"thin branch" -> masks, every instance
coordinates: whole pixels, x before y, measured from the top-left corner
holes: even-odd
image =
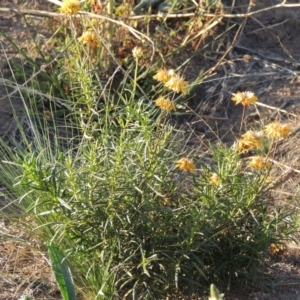
[[[212,17],[220,16],[226,18],[238,18],[236,17],[243,18],[247,18],[254,15],[270,10],[284,7],[285,8],[291,8],[300,7],[300,4],[286,4],[284,0],[282,3],[254,11],[247,13],[228,14],[226,13],[223,14],[205,13],[205,10],[202,10],[203,12],[197,14],[201,16]],[[195,16],[195,13],[187,13],[185,14],[168,14],[167,16],[168,18],[189,17]],[[143,19],[145,18],[145,15],[140,15],[138,16],[132,16],[128,18],[132,20]],[[159,17],[162,14],[157,14],[148,16],[146,17],[151,19]]]
[[[291,115],[295,117],[296,117],[298,116],[294,114],[282,109],[275,107],[271,106],[258,102],[254,103],[259,106],[264,107],[270,109],[271,109],[287,114]]]
[[[146,17],[149,19],[156,19],[160,17],[169,18],[175,18],[192,17],[198,14],[199,16],[214,17],[235,18],[239,17],[240,18],[247,18],[254,15],[267,11],[280,8],[295,8],[300,7],[300,4],[286,4],[284,0],[282,3],[254,11],[247,13],[228,14],[228,13],[219,14],[209,13],[205,13],[205,9],[200,13],[170,14],[162,15],[164,14],[145,15],[131,16],[122,19],[136,20],[140,20]],[[69,17],[69,16],[59,13],[45,11],[25,9],[5,8],[0,8],[0,12],[8,12],[20,14],[36,15],[40,16],[57,17]],[[98,18],[109,19],[99,15],[92,14],[88,17],[93,17],[98,16]],[[79,17],[80,14],[84,14],[87,16],[85,12],[79,12],[79,14],[74,17]]]
[[[294,168],[281,163],[273,159],[268,159],[272,162],[277,165],[281,167],[284,167],[285,168],[287,173],[292,171],[297,173],[300,174],[300,170]]]

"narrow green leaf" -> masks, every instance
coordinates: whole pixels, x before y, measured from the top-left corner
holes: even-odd
[[[52,266],[52,269],[54,273],[61,292],[62,296],[64,300],[75,300],[76,298],[75,289],[71,273],[63,252],[55,245],[53,243],[49,243],[48,246],[48,251],[50,258]]]

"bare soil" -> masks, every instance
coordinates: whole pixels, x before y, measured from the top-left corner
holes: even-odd
[[[294,129],[292,137],[278,143],[275,160],[279,162],[273,170],[273,175],[278,178],[272,191],[272,197],[282,205],[290,205],[290,199],[298,195],[300,176],[300,161],[299,157],[300,137],[300,18],[300,3],[298,8],[284,8],[272,9],[245,19],[245,24],[239,19],[232,19],[227,24],[236,25],[235,29],[224,36],[218,44],[212,46],[209,53],[199,54],[193,68],[188,69],[191,78],[199,73],[199,68],[208,69],[219,62],[218,67],[212,71],[211,80],[203,84],[196,89],[191,105],[193,112],[186,120],[187,126],[195,132],[196,136],[202,140],[219,141],[232,144],[238,134],[243,110],[230,101],[231,94],[238,91],[251,90],[258,95],[260,103],[268,106],[257,105],[246,110],[245,121],[246,129],[261,128],[268,122],[274,120],[290,122]],[[9,230],[4,221],[0,228],[0,236],[4,238],[0,245],[0,300],[20,299],[26,294],[33,299],[61,299],[54,282],[47,258],[38,251],[20,244],[16,241],[5,241]],[[289,243],[286,250],[279,253],[269,262],[270,272],[274,277],[274,284],[268,292],[254,290],[232,291],[226,293],[225,300],[245,299],[270,300],[300,300],[300,247],[295,244]],[[16,44],[26,51],[30,51],[30,45],[26,42],[34,38],[42,42],[50,36],[41,17],[27,17],[27,23],[21,15],[13,13],[0,13],[0,30],[13,39]],[[22,100],[13,89],[1,83],[0,88],[0,137],[7,138],[15,128],[14,115],[22,116],[23,112]],[[7,79],[9,72],[8,58],[19,57],[15,49],[0,36],[0,74]],[[1,7],[29,8],[52,11],[52,5],[43,0],[27,1],[26,5],[21,1],[1,0]],[[249,11],[254,11],[280,3],[280,1],[262,0],[257,2]],[[249,1],[242,0],[239,8],[232,9],[232,13],[247,13]],[[235,36],[236,30],[241,25],[245,27]]]

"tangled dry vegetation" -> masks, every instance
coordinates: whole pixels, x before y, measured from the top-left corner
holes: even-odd
[[[43,2],[34,9],[21,5],[0,8],[0,12],[11,13],[8,23],[25,24],[31,36],[14,38],[14,33],[0,24],[3,60],[1,86],[2,108],[0,181],[2,185],[1,231],[0,284],[3,299],[131,299],[207,299],[211,285],[210,300],[222,299],[215,286],[225,292],[225,299],[275,299],[295,299],[298,267],[295,262],[298,234],[298,175],[300,171],[298,156],[299,127],[298,123],[299,97],[286,87],[291,84],[297,89],[299,82],[299,60],[297,36],[299,4],[285,1],[238,2],[214,1],[188,1],[185,6],[171,5],[170,11],[162,13],[157,6],[149,7],[141,14],[135,13],[136,1],[102,1],[51,0],[47,5]],[[289,31],[289,40],[283,39]]]

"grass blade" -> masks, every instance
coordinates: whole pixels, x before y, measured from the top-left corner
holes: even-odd
[[[52,269],[55,275],[58,284],[62,295],[64,300],[75,300],[76,298],[75,289],[73,281],[67,261],[64,259],[65,257],[61,250],[55,245],[53,243],[48,245],[48,250],[52,266]]]

